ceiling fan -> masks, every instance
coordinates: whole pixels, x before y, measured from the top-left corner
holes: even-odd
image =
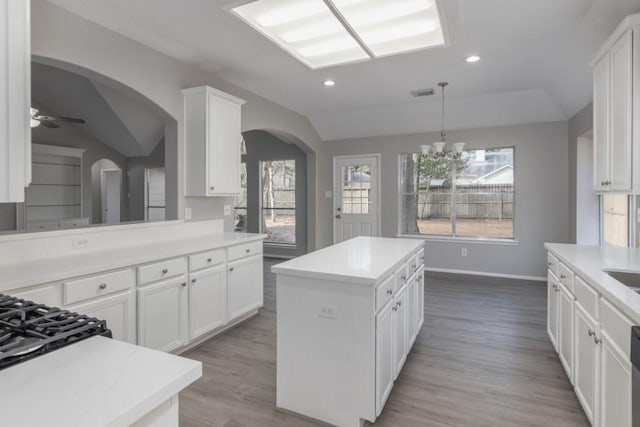
[[[55,129],[61,126],[53,122],[65,122],[83,124],[87,123],[83,119],[41,114],[38,109],[34,108],[30,108],[31,116],[31,128],[38,127],[41,123],[44,127]]]

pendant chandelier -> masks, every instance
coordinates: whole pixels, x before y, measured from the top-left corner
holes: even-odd
[[[460,158],[464,149],[465,142],[457,142],[452,144],[453,150],[449,152],[446,151],[446,141],[445,118],[445,89],[448,85],[448,82],[441,82],[437,84],[441,87],[442,99],[442,120],[441,141],[433,142],[432,145],[425,144],[420,146],[423,155],[431,155],[438,158],[449,157],[456,159]]]

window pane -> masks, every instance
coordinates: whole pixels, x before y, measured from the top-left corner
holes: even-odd
[[[342,167],[343,184],[342,187],[342,205],[341,209],[343,214],[369,214],[369,201],[371,174],[370,165],[350,165]]]
[[[241,162],[241,183],[240,194],[234,197],[235,231],[240,232],[247,232],[247,166],[246,162]]]
[[[456,180],[456,236],[513,238],[513,214],[514,176],[513,147],[487,150],[471,150],[464,152]]]
[[[262,225],[261,230],[268,235],[266,242],[296,245],[295,200],[296,196],[295,189],[295,160],[279,160],[277,161],[266,161],[261,163],[262,179]]]
[[[628,246],[629,214],[629,202],[627,194],[606,194],[602,196],[602,216],[603,236],[604,242],[611,245],[624,247]]]

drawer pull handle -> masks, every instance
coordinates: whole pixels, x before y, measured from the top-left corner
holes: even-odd
[[[397,307],[395,304],[392,308],[393,311],[397,311]]]
[[[162,274],[167,274],[168,272],[168,268],[167,270],[166,268],[162,270]]]
[[[602,343],[602,339],[594,335],[594,343],[596,344],[600,344]]]
[[[588,329],[588,335],[591,336],[595,336],[595,331],[591,330],[593,329]]]
[[[212,258],[207,258],[206,262],[207,260],[207,263],[211,263],[212,262]]]
[[[398,301],[397,304],[397,306],[401,306],[402,305],[401,301]]]
[[[388,295],[392,295],[393,293],[394,292],[390,289],[386,291],[387,296]]]
[[[192,277],[191,282],[195,284],[197,282],[197,278],[193,278]]]
[[[107,284],[105,283],[103,283],[99,285],[100,290],[101,289],[105,289],[107,288]]]

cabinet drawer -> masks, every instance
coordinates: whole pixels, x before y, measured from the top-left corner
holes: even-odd
[[[599,294],[584,281],[580,277],[576,276],[574,282],[575,287],[574,290],[576,300],[587,312],[594,319],[598,320],[598,304]]]
[[[417,254],[417,262],[419,267],[424,265],[425,259],[425,251],[424,249],[420,249]]]
[[[63,283],[64,304],[67,305],[94,298],[115,293],[121,291],[131,288],[134,284],[133,270],[128,269],[84,278]]]
[[[230,247],[227,251],[229,261],[263,253],[263,245],[262,241],[257,241]]]
[[[624,352],[626,357],[630,358],[630,344],[631,328],[634,323],[605,299],[603,297],[600,301],[600,317],[601,329],[606,332],[609,338]]]
[[[547,265],[549,270],[557,277],[558,275],[558,262],[559,262],[557,258],[549,252],[548,251],[547,261]]]
[[[189,256],[189,271],[195,271],[207,267],[216,265],[222,263],[226,262],[226,253],[225,249],[218,249]]]
[[[386,305],[387,302],[393,298],[394,287],[394,283],[395,277],[393,275],[388,278],[376,288],[376,312]]]
[[[409,263],[405,263],[395,272],[394,277],[395,277],[394,292],[395,293],[403,287],[407,282],[409,278],[408,271],[409,273]]]
[[[557,265],[558,274],[557,276],[559,280],[564,286],[568,290],[571,292],[574,292],[574,274],[572,270],[564,264],[562,262],[558,262]]]
[[[176,258],[178,259],[173,259],[138,267],[138,285],[142,285],[167,278],[173,277],[182,274],[186,272],[185,258]]]

